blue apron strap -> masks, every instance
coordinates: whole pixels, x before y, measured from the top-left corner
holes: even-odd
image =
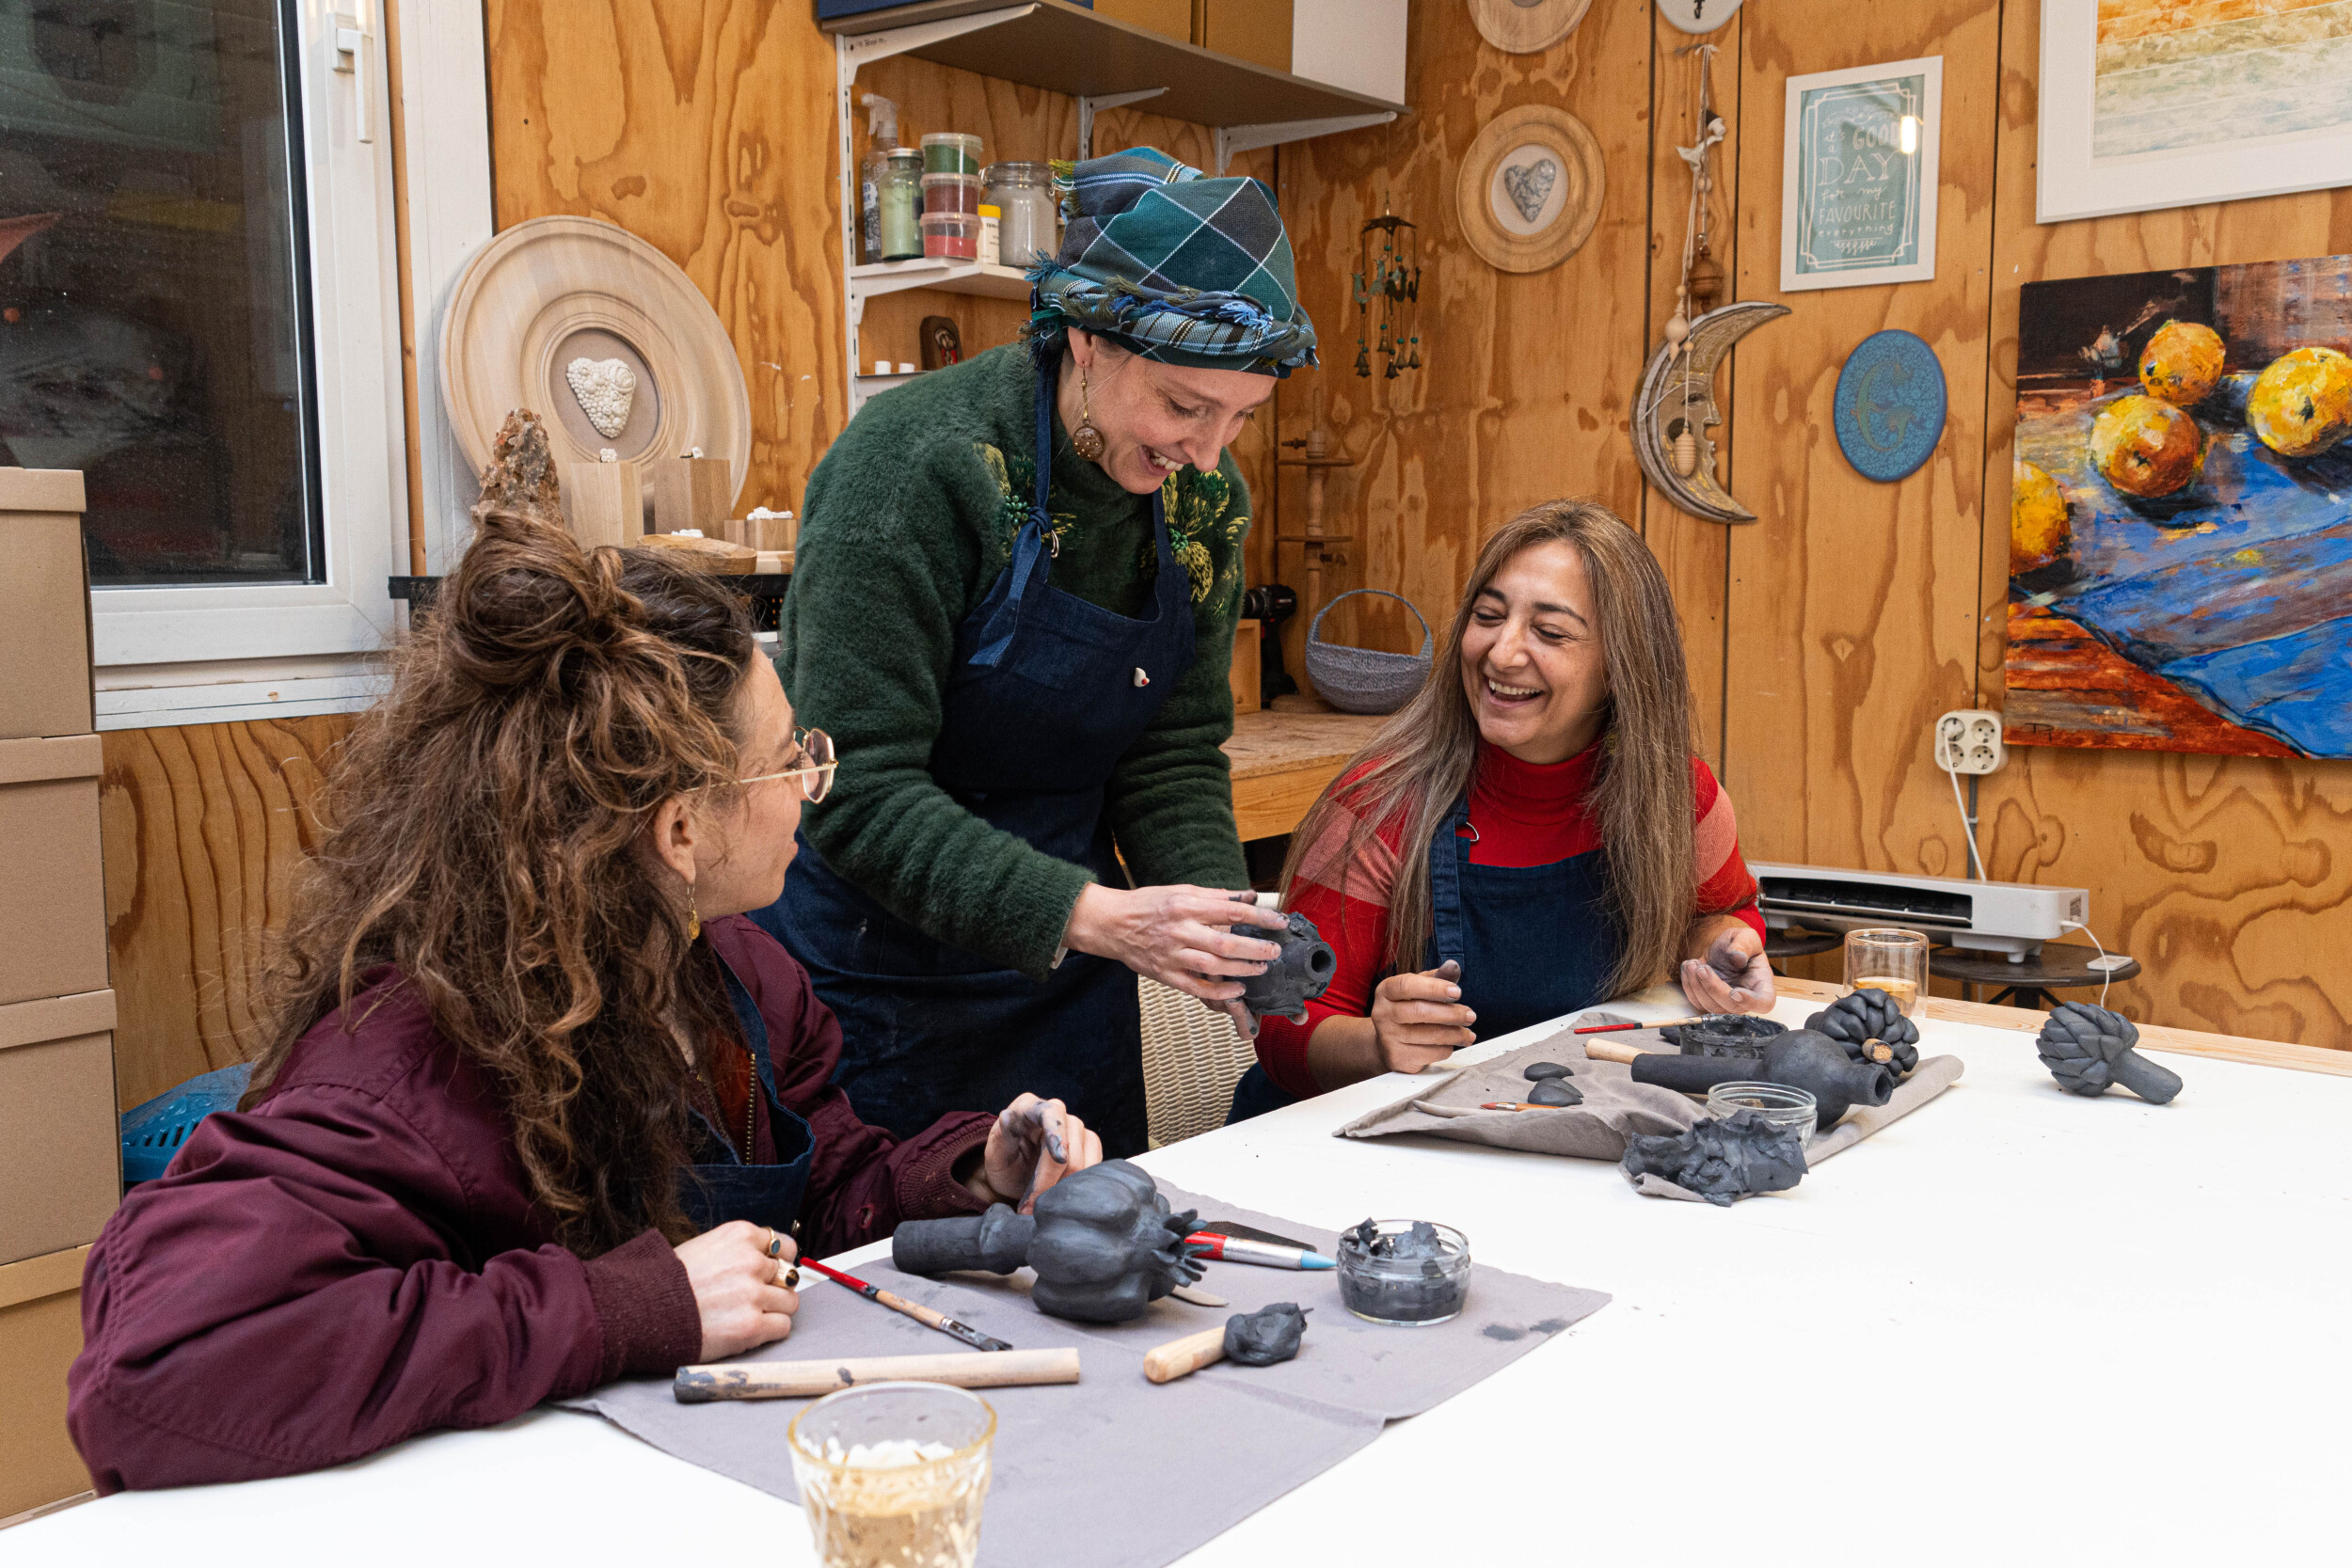
[[[1468,821],[1469,798],[1466,791],[1439,824],[1427,847],[1433,917],[1427,967],[1433,968],[1448,959],[1464,962],[1467,946],[1460,895],[1460,867],[1464,853],[1457,836]]]
[[[1012,560],[1007,569],[1002,595],[983,629],[980,645],[969,661],[974,666],[993,667],[1000,663],[1010,644],[1029,584],[1046,549],[1052,455],[1053,382],[1051,371],[1040,368],[1036,391],[1035,481],[1029,516],[1017,537]]]

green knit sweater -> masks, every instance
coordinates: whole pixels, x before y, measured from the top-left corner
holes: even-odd
[[[1043,978],[1089,872],[988,824],[952,799],[929,773],[959,625],[979,605],[1009,561],[1033,493],[1036,372],[1025,347],[998,347],[871,400],[825,456],[809,482],[791,586],[782,610],[777,669],[801,723],[829,731],[842,758],[834,793],[803,816],[807,835],[834,872],[936,940]],[[1123,861],[1138,886],[1183,882],[1235,888],[1247,886],[1223,751],[1233,723],[1229,675],[1248,519],[1248,493],[1228,451],[1214,474],[1184,467],[1167,486],[1171,543],[1189,578],[1197,642],[1190,668],[1118,764],[1106,790],[1106,813]],[[1059,550],[1051,562],[1053,585],[1124,616],[1147,613],[1156,576],[1151,498],[1132,496],[1074,451],[1057,419],[1049,510]],[[1051,732],[1003,736],[1005,746],[1052,746]]]

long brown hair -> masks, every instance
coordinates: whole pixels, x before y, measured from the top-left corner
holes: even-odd
[[[1486,542],[1422,689],[1383,728],[1311,809],[1292,838],[1281,879],[1285,903],[1303,864],[1315,879],[1340,888],[1382,824],[1402,823],[1398,875],[1390,903],[1386,961],[1392,971],[1420,970],[1434,920],[1426,846],[1471,780],[1480,736],[1460,672],[1461,644],[1476,601],[1509,560],[1530,546],[1555,541],[1570,544],[1582,559],[1594,596],[1608,683],[1605,755],[1594,800],[1608,872],[1607,886],[1624,947],[1609,986],[1613,996],[1642,988],[1675,967],[1694,900],[1691,695],[1677,617],[1662,571],[1641,537],[1612,512],[1590,500],[1554,500],[1521,513]]]
[[[707,577],[644,550],[583,550],[563,530],[510,511],[485,510],[478,537],[394,663],[390,693],[355,729],[328,788],[326,835],[300,887],[271,979],[272,1029],[246,1102],[259,1101],[305,1032],[364,988],[368,970],[394,964],[439,1030],[479,1065],[502,1097],[531,1194],[564,1244],[593,1257],[654,1226],[676,1241],[688,1233],[675,1189],[687,1154],[687,1073],[673,1024],[697,1041],[734,1027],[715,959],[689,936],[688,911],[635,851],[640,832],[662,800],[687,790],[734,791],[739,771],[733,704],[757,647],[740,600]]]

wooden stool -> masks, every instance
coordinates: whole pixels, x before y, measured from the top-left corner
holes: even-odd
[[[2014,964],[2001,955],[1946,948],[1931,953],[1930,974],[1973,985],[1992,985],[2004,987],[1992,1000],[1993,1005],[2008,1005],[2046,1010],[2056,1006],[2053,990],[2090,987],[2131,979],[2142,971],[2137,960],[2122,955],[2109,955],[2120,961],[2110,970],[2092,968],[2090,960],[2051,959],[2054,952],[2070,953],[2080,949],[2069,945],[2044,947],[2040,954]]]

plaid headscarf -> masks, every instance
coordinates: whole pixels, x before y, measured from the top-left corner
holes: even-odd
[[[1066,228],[1058,258],[1032,266],[1032,338],[1050,341],[1071,325],[1107,335],[1135,353],[1168,363],[1286,376],[1292,368],[1316,364],[1315,331],[1296,298],[1294,256],[1271,190],[1252,178],[1210,179],[1156,150],[1143,147],[1076,164],[1054,164]]]

